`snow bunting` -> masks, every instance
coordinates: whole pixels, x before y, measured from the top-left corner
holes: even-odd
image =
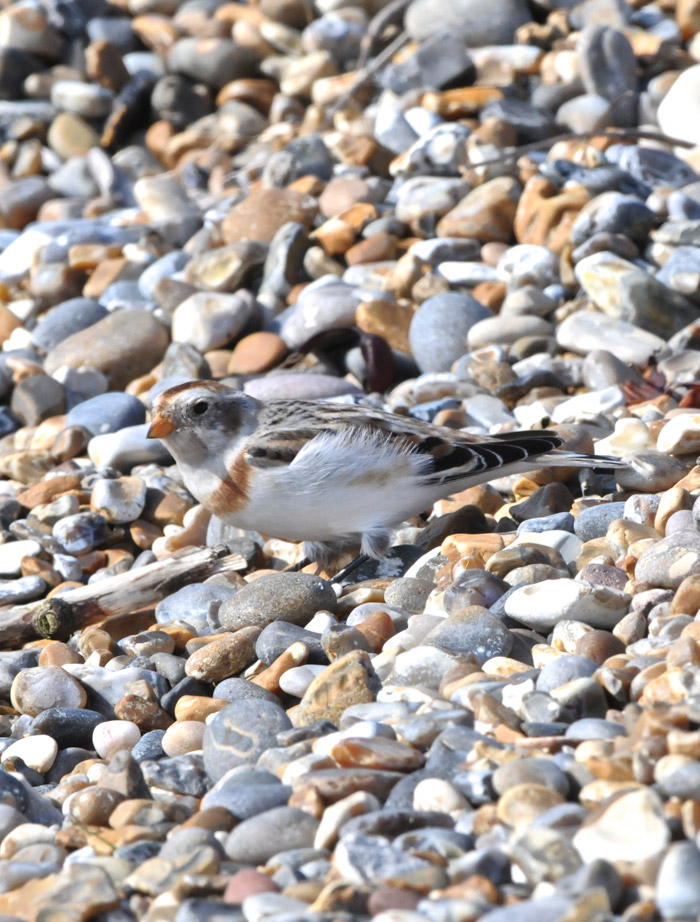
[[[187,489],[203,506],[228,524],[292,541],[305,541],[304,552],[310,560],[326,561],[345,545],[360,544],[362,553],[377,560],[388,551],[392,529],[409,518],[430,508],[437,500],[492,478],[548,466],[587,467],[620,467],[619,459],[556,451],[563,441],[554,431],[512,431],[502,436],[479,437],[369,407],[297,399],[262,401],[215,381],[193,381],[167,389],[154,399],[149,437],[161,439],[176,461]]]

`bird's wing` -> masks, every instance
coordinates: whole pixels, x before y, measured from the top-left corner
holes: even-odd
[[[557,449],[563,442],[555,433],[542,431],[509,433],[503,436],[483,438],[372,408],[299,401],[271,401],[261,409],[257,429],[246,442],[246,458],[252,466],[267,467],[293,464],[300,452],[316,438],[336,435],[348,443],[357,434],[357,451],[366,451],[372,442],[394,447],[398,452],[420,456],[422,478],[426,484],[448,483],[459,480],[473,473],[497,472],[506,465],[527,460]]]

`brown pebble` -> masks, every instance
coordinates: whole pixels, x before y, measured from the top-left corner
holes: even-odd
[[[87,429],[81,426],[71,426],[58,433],[51,444],[50,452],[53,458],[59,463],[70,460],[86,452],[87,445],[91,437]]]
[[[558,793],[542,785],[529,783],[517,785],[508,789],[499,799],[497,807],[498,818],[507,825],[519,829],[525,829],[541,814],[547,810],[563,802],[564,798]]]
[[[351,705],[374,701],[382,684],[372,667],[370,657],[364,651],[351,651],[331,664],[311,682],[300,703],[290,716],[295,726],[304,726],[320,719],[327,719],[337,724],[344,710]]]
[[[220,831],[226,832],[231,830],[236,824],[236,820],[228,810],[220,806],[216,806],[200,810],[195,813],[188,819],[182,823],[182,828],[201,828],[208,829],[213,832]]]
[[[255,643],[262,629],[255,626],[248,626],[230,634],[220,635],[190,655],[185,666],[185,671],[188,676],[204,682],[215,683],[234,675],[253,663],[256,659],[255,650]]]
[[[355,738],[349,737],[334,745],[330,752],[331,757],[341,766],[372,768],[394,771],[413,771],[421,768],[424,762],[423,755],[407,743],[381,737],[367,738]]]
[[[288,350],[285,342],[278,334],[265,331],[258,331],[243,337],[235,346],[228,362],[227,374],[252,374],[261,373],[277,366],[287,354]]]
[[[114,707],[115,714],[119,720],[131,721],[136,724],[143,733],[159,729],[167,729],[173,722],[173,718],[163,710],[153,701],[148,701],[136,694],[126,693]]]
[[[272,663],[266,668],[250,679],[253,683],[275,694],[280,694],[279,680],[288,669],[305,664],[309,657],[309,650],[303,642],[297,640]]]
[[[152,826],[167,822],[176,822],[183,819],[183,809],[177,804],[164,803],[143,798],[123,799],[114,809],[109,818],[108,825],[115,830],[129,825]]]
[[[93,826],[107,826],[111,815],[116,806],[124,800],[124,795],[114,789],[92,787],[81,791],[74,796],[70,803],[70,815],[82,823]]]
[[[174,713],[177,721],[199,721],[204,722],[210,714],[216,713],[231,702],[225,699],[191,695],[183,695],[175,704]]]
[[[146,497],[146,503],[141,518],[146,521],[161,527],[168,525],[182,525],[185,513],[191,508],[191,504],[182,497],[171,491],[166,492],[156,488],[148,487]]]
[[[686,614],[695,616],[700,608],[700,574],[692,574],[684,578],[676,590],[671,605],[671,610],[673,614]]]
[[[594,629],[583,634],[576,643],[574,651],[576,655],[585,657],[598,664],[602,664],[609,657],[619,653],[624,653],[625,647],[623,643],[609,631]]]
[[[182,720],[172,724],[166,731],[161,741],[161,745],[167,756],[173,757],[201,749],[204,732],[206,728],[204,722],[193,720]]]
[[[356,629],[368,640],[371,648],[374,653],[379,653],[383,648],[385,642],[396,633],[396,629],[392,620],[388,613],[380,609],[374,612],[366,619],[356,625]]]
[[[27,509],[32,509],[37,506],[50,503],[65,493],[74,490],[80,490],[80,479],[77,475],[65,474],[37,483],[25,490],[20,491],[17,495],[17,501]]]
[[[69,663],[77,664],[83,662],[83,658],[76,652],[70,649],[65,643],[58,641],[52,641],[44,647],[39,655],[38,666],[62,666]]]

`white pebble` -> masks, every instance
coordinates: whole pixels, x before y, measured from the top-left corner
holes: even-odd
[[[58,751],[58,745],[53,738],[45,734],[40,734],[32,736],[25,737],[13,743],[1,754],[0,761],[4,764],[17,758],[21,759],[27,767],[43,774],[49,770],[55,761]]]
[[[93,745],[99,756],[106,759],[110,757],[115,751],[122,749],[132,750],[141,737],[141,732],[138,726],[131,721],[113,720],[99,723],[93,732]]]
[[[280,676],[279,683],[281,690],[288,694],[300,698],[302,697],[312,682],[326,667],[322,665],[305,664],[305,665],[293,667],[286,671]]]
[[[451,814],[469,809],[469,804],[465,797],[450,783],[444,779],[434,778],[427,778],[420,781],[414,790],[413,801],[413,809],[419,811],[436,811]]]
[[[37,557],[41,552],[42,548],[38,541],[31,539],[11,541],[4,544],[0,545],[0,576],[4,577],[19,576],[21,572],[21,561],[24,556]]]

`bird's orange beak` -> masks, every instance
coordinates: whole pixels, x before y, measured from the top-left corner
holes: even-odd
[[[164,438],[173,432],[176,427],[174,423],[167,417],[159,413],[153,418],[147,434],[147,438]]]

